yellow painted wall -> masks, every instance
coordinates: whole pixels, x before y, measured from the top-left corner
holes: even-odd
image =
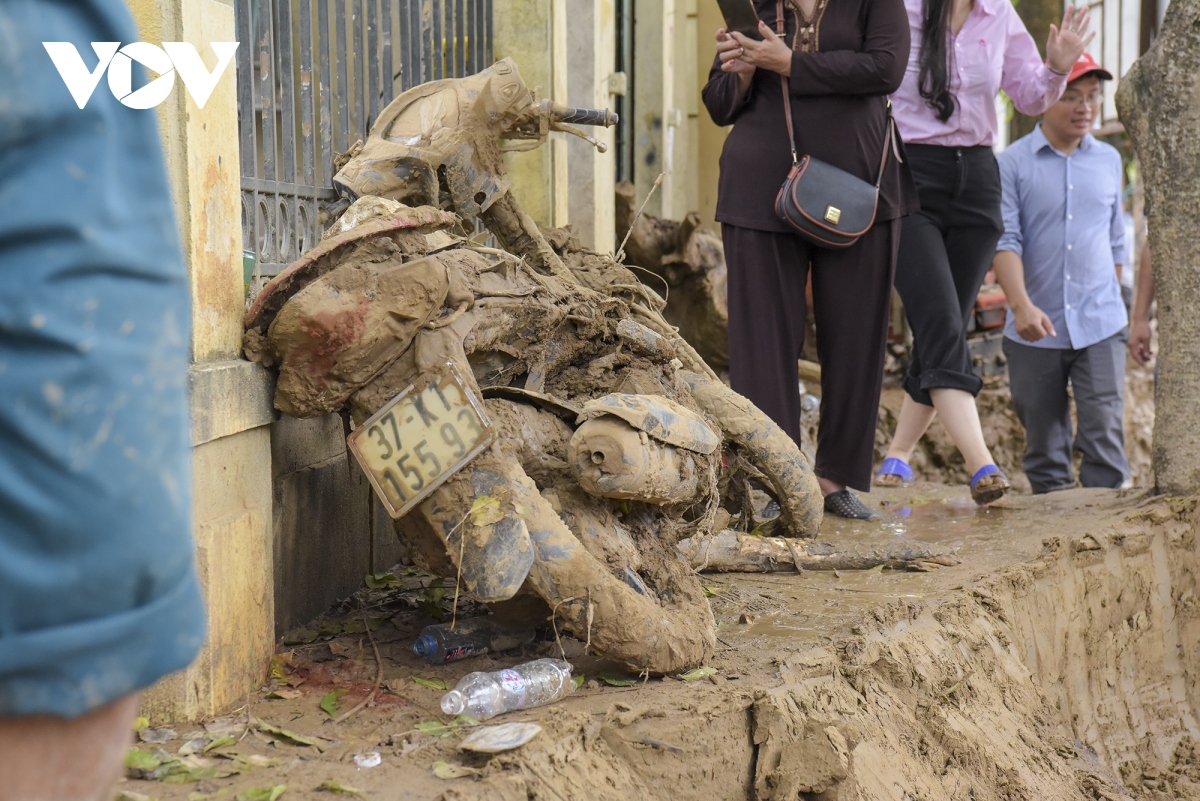
[[[494,57],[498,60],[509,57],[514,59],[525,82],[532,89],[541,87],[543,98],[563,102],[567,101],[566,46],[567,0],[516,0],[512,2],[497,2],[494,9],[493,32]],[[561,226],[568,223],[568,186],[567,149],[564,134],[553,133],[548,143],[531,152],[506,154],[505,160],[514,193],[523,207],[539,225]]]
[[[270,385],[261,367],[240,359],[243,305],[240,182],[235,66],[231,64],[203,109],[198,108],[179,82],[158,111],[192,294],[192,367],[190,373],[193,427],[193,533],[197,548],[197,562],[209,620],[208,642],[197,660],[186,670],[162,681],[145,696],[145,711],[157,720],[194,719],[229,709],[261,683],[274,646],[271,463],[269,424],[272,420]],[[194,45],[210,69],[216,64],[208,42],[237,40],[233,5],[225,0],[130,0],[143,42],[184,41]]]

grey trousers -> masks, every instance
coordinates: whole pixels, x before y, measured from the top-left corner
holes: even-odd
[[[1003,344],[1009,374],[1011,394],[1017,414],[1026,431],[1027,445],[1024,466],[1034,493],[1044,493],[1076,486],[1072,471],[1073,448],[1082,452],[1079,482],[1085,487],[1121,487],[1129,474],[1124,448],[1123,412],[1126,330],[1083,349],[1054,349],[1034,347],[1005,338]],[[1068,393],[1068,381],[1073,392],[1078,426],[1072,446],[1072,425]]]

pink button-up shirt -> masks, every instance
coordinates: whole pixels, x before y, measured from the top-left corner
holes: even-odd
[[[1055,74],[1044,63],[1033,40],[1009,0],[975,0],[974,6],[958,35],[948,33],[951,52],[950,89],[956,101],[956,110],[946,122],[939,121],[934,110],[919,93],[919,65],[922,19],[922,0],[905,0],[911,34],[912,46],[902,85],[892,97],[895,118],[904,142],[959,147],[993,144],[999,131],[994,98],[1001,87],[1012,100],[1017,110],[1031,116],[1039,115],[1059,99],[1066,85],[1066,76]]]

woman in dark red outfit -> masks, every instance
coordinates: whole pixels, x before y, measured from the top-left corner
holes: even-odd
[[[815,469],[830,513],[866,520],[876,515],[847,489],[869,491],[891,295],[899,235],[898,219],[919,207],[908,167],[893,156],[886,161],[875,225],[848,249],[817,249],[795,234],[776,216],[773,201],[792,164],[783,106],[781,75],[788,75],[797,149],[875,184],[887,123],[887,95],[899,87],[909,55],[910,37],[903,0],[791,0],[784,6],[785,35],[775,37],[777,0],[756,0],[762,42],[722,30],[717,32],[717,57],[702,96],[715,123],[733,126],[721,156],[717,219],[721,223],[729,274],[729,336],[732,385],[800,442],[800,410],[797,364],[803,341],[806,310],[805,285],[811,267],[818,353],[822,367],[822,400]]]

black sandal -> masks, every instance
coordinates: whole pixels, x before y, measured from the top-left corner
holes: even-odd
[[[843,518],[869,521],[879,519],[881,515],[863,504],[860,499],[849,490],[844,490],[827,495],[824,500],[824,508],[826,512]]]

